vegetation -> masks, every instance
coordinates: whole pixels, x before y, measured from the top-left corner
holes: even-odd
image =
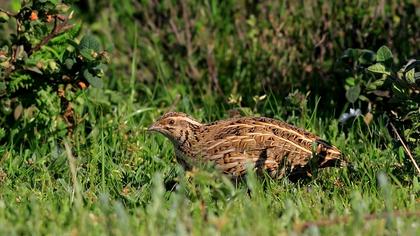
[[[415,235],[420,233],[420,180],[408,152],[419,162],[420,150],[419,65],[416,56],[420,55],[420,37],[419,4],[415,1],[309,1],[304,4],[290,1],[179,1],[24,1],[12,0],[0,7],[0,58],[0,235],[35,234],[110,235],[165,234],[310,234],[388,234]],[[232,108],[246,115],[263,115],[284,120],[318,134],[341,149],[353,164],[354,169],[328,169],[319,173],[308,182],[294,183],[249,175],[242,183],[232,183],[211,167],[186,172],[174,161],[172,148],[165,138],[145,132],[148,125],[166,110],[183,111],[205,122],[228,117]]]
[[[22,5],[20,10],[15,14],[3,11],[2,16],[4,21],[14,23],[16,31],[10,35],[9,41],[5,41],[0,52],[2,57],[0,67],[2,76],[0,81],[1,113],[0,124],[3,128],[1,137],[16,142],[33,140],[33,138],[53,141],[71,131],[80,118],[74,113],[75,100],[80,95],[81,91],[91,84],[97,87],[101,87],[101,81],[104,71],[105,53],[100,50],[100,44],[92,35],[86,35],[78,42],[74,41],[80,30],[80,23],[71,23],[72,12],[65,15],[68,10],[68,6],[61,4],[55,4],[50,1],[33,1]]]

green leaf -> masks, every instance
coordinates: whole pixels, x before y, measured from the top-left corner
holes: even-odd
[[[355,85],[357,86],[350,87],[346,92],[346,97],[349,102],[354,103],[358,98],[360,94],[361,90],[360,85]]]
[[[417,80],[420,80],[420,72],[416,72],[414,75],[414,82],[415,84]]]
[[[94,51],[94,52],[98,52],[100,49],[100,44],[97,38],[91,35],[85,35],[81,40],[79,46],[79,50],[88,49],[90,49]]]
[[[67,58],[64,63],[67,69],[70,70],[71,70],[73,66],[75,63],[75,61],[73,59]]]
[[[382,63],[377,63],[373,65],[372,65],[367,68],[368,70],[375,73],[379,73],[389,75],[391,75],[391,73],[389,69],[390,68],[388,68]]]
[[[7,88],[5,82],[1,81],[0,82],[0,96],[2,96],[6,94],[7,92]]]
[[[67,40],[67,43],[77,49],[79,48],[79,44],[73,40],[72,39],[68,39],[70,40]]]
[[[385,62],[387,63],[392,62],[393,56],[391,51],[388,47],[384,46],[382,46],[382,47],[378,49],[376,57],[378,63],[379,62]]]
[[[414,84],[415,82],[415,71],[416,70],[412,69],[405,74],[407,82],[410,84]]]
[[[419,182],[418,177],[414,176],[413,179],[413,190],[416,192],[420,192],[420,180]]]
[[[369,100],[366,96],[362,95],[361,95],[357,98],[360,100],[365,102],[369,102]]]
[[[342,61],[344,59],[349,59],[353,60],[357,59],[357,58],[359,55],[359,53],[357,49],[349,48],[348,50],[347,48],[341,57]]]
[[[81,31],[82,25],[81,23],[76,23],[66,34],[68,35],[70,39],[73,39],[78,36]]]
[[[349,77],[345,80],[346,84],[346,85],[353,86],[356,84],[356,79],[353,77]]]
[[[88,81],[91,86],[98,88],[102,88],[103,86],[102,80],[96,76],[95,76],[90,73],[88,69],[85,69],[83,73],[84,78]]]
[[[361,50],[360,52],[360,56],[358,58],[359,63],[364,64],[370,64],[374,63],[375,59],[375,53],[373,51],[367,50]]]
[[[4,128],[0,128],[0,140],[4,138],[6,136],[6,132]]]
[[[403,90],[405,89],[399,86],[395,83],[393,84],[392,85],[392,90],[395,96],[398,97],[403,97],[407,94],[405,90]]]
[[[84,58],[88,60],[88,61],[92,61],[96,59],[92,56],[92,55],[94,51],[92,49],[86,48],[84,48],[80,50],[80,53],[83,57]]]
[[[379,79],[378,79],[368,83],[366,86],[368,90],[375,90],[379,87],[380,87],[384,84],[385,80],[385,78],[381,78]]]
[[[9,20],[9,16],[4,12],[0,12],[0,23],[4,23],[8,21]]]
[[[107,65],[105,64],[101,63],[97,65],[98,66],[93,67],[93,69],[99,71],[103,71],[107,69]]]
[[[67,31],[63,34],[57,36],[52,39],[51,38],[50,44],[65,44],[68,39],[69,41],[75,38],[79,33],[81,28],[81,24],[75,24],[71,29]],[[78,44],[76,43],[75,42],[75,47],[78,48]]]

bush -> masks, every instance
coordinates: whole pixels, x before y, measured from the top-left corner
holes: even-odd
[[[368,125],[375,116],[384,115],[401,130],[403,130],[403,135],[408,142],[414,147],[420,146],[420,102],[420,60],[410,59],[405,65],[399,66],[395,64],[395,59],[390,49],[386,46],[382,46],[375,52],[365,49],[348,49],[340,59],[341,65],[340,73],[346,78],[346,99],[353,105],[353,109],[359,109],[359,116],[363,111],[365,123]],[[347,113],[342,118],[343,123],[351,114]]]
[[[115,1],[84,2],[83,6],[91,4],[92,18],[108,27],[93,27],[108,43],[109,47],[115,47],[113,54],[113,70],[118,77],[117,81],[110,80],[110,87],[124,92],[130,83],[130,67],[132,58],[136,58],[135,77],[142,82],[137,84],[138,91],[144,91],[143,84],[154,84],[158,81],[171,81],[190,87],[199,94],[209,94],[208,90],[225,102],[231,94],[243,96],[242,105],[249,106],[253,104],[253,96],[273,92],[280,97],[284,97],[295,89],[306,92],[311,90],[311,97],[322,96],[321,106],[340,107],[345,101],[342,77],[334,72],[336,61],[347,48],[378,48],[386,43],[395,50],[395,58],[402,61],[407,57],[419,54],[420,23],[416,5],[410,1],[330,1],[308,1],[304,3],[293,1],[188,1],[182,4],[172,1],[147,1],[135,2]],[[201,96],[191,96],[199,104]],[[138,100],[144,98],[145,93],[139,93]]]
[[[8,35],[0,43],[0,125],[1,129],[0,140],[7,139],[15,142],[29,140],[35,138],[39,140],[55,139],[71,133],[78,120],[74,107],[74,102],[90,85],[101,88],[107,56],[100,48],[100,43],[94,36],[84,35],[79,42],[78,37],[81,30],[81,24],[73,21],[73,12],[64,2],[56,1],[30,1],[23,4],[17,13],[12,13],[1,9],[0,16],[1,28],[0,33]],[[16,26],[16,32],[6,34],[11,26]]]

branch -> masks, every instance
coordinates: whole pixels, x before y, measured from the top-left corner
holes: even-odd
[[[420,174],[420,169],[418,165],[415,160],[410,151],[399,134],[396,128],[395,127],[391,122],[390,124],[399,141],[400,141],[409,157],[414,166],[418,173],[419,176]]]
[[[67,17],[63,18],[63,16],[57,15],[54,16],[54,26],[50,34],[49,34],[44,38],[42,39],[40,43],[39,43],[29,51],[28,56],[41,49],[40,48],[45,45],[52,39],[62,33],[70,29],[75,25],[71,24],[68,24],[68,21],[71,17],[71,13],[69,17]],[[62,23],[57,23],[58,19],[60,21],[62,21]]]
[[[0,12],[2,12],[9,16],[10,17],[14,17],[18,14],[14,13],[10,12],[11,11],[3,10],[5,9],[0,8]]]

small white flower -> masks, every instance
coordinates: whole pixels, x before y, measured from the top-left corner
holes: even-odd
[[[361,114],[362,114],[360,109],[356,109],[350,108],[350,112],[349,113],[345,113],[340,116],[339,121],[340,123],[344,123],[351,118],[361,116]]]

